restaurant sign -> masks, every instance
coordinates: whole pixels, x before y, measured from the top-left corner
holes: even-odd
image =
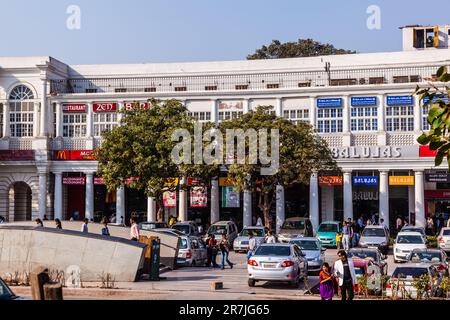
[[[53,158],[53,160],[58,161],[95,161],[97,158],[97,154],[95,150],[57,150],[59,151],[54,151]]]
[[[63,104],[62,107],[63,112],[66,113],[85,113],[87,112],[87,108],[86,104]]]

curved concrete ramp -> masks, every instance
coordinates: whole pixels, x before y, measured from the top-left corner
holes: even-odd
[[[82,282],[100,282],[108,274],[117,282],[135,282],[144,265],[144,258],[146,245],[116,237],[106,237],[94,234],[68,230],[59,230],[51,228],[39,228],[24,226],[1,226],[0,231],[0,276],[4,277],[9,274],[29,272],[38,267],[45,267],[51,271],[64,272],[65,278],[73,276],[73,271],[77,270]]]

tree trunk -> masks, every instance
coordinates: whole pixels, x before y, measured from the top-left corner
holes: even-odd
[[[158,207],[157,218],[158,222],[163,222],[164,220],[164,204],[162,196],[158,196],[158,198],[157,198],[159,209]]]

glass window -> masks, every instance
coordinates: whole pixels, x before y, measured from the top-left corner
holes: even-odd
[[[290,247],[286,246],[262,246],[258,247],[255,253],[255,256],[281,256],[286,257],[291,255],[291,252]]]
[[[84,114],[67,114],[63,115],[63,137],[76,138],[85,137],[87,133],[87,114],[83,113]]]
[[[396,106],[394,107],[387,107],[386,118],[386,127],[387,131],[414,131],[414,106]]]
[[[351,107],[351,131],[378,131],[377,107]]]
[[[284,110],[284,117],[292,122],[296,124],[300,121],[308,122],[309,120],[309,109],[293,109],[291,110]]]
[[[115,112],[111,112],[109,113],[94,113],[94,136],[97,137],[101,137],[104,132],[108,132],[112,130],[114,128],[118,126],[117,117],[117,113]]]
[[[317,124],[317,128],[319,133],[328,133],[343,132],[342,108],[324,108],[318,110],[317,119],[318,117]]]

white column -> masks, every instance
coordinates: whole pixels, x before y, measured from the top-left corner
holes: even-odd
[[[250,191],[244,191],[243,201],[244,200],[243,206],[244,204],[243,211],[243,223],[244,227],[252,226],[252,195]]]
[[[121,224],[125,223],[125,187],[121,187],[116,190],[116,222],[117,224]]]
[[[408,204],[409,212],[407,213],[411,213],[415,212],[415,186],[408,186]]]
[[[62,173],[55,173],[55,184],[54,205],[54,217],[59,219],[62,220],[63,218],[63,190],[62,177]]]
[[[282,100],[281,98],[277,98],[276,101],[275,111],[277,116],[280,117],[284,116],[283,115],[282,104]]]
[[[178,219],[182,222],[188,221],[187,220],[188,212],[187,203],[188,199],[187,198],[187,191],[185,190],[180,189],[179,192],[179,210]],[[186,183],[186,178],[183,178],[181,182],[181,185],[185,185]]]
[[[421,227],[425,227],[425,214],[424,201],[425,203],[424,194],[424,172],[422,171],[415,171],[415,221],[415,225]]]
[[[386,225],[390,225],[389,214],[389,171],[383,170],[385,171],[380,171],[380,184],[379,205],[379,217],[381,220],[381,218],[385,220]]]
[[[47,80],[45,79],[41,79],[42,81],[42,93],[41,100],[40,125],[39,136],[44,138],[47,134]]]
[[[353,204],[352,183],[352,172],[350,171],[344,171],[344,187],[343,185],[344,196],[343,200],[344,202],[343,206],[344,208],[344,219],[346,220],[350,217],[353,221]]]
[[[244,99],[243,104],[243,113],[245,114],[249,112],[250,110],[250,103],[249,99]]]
[[[422,121],[422,113],[420,101],[420,96],[416,95],[414,97],[414,132],[416,133],[420,133],[422,125],[421,123]]]
[[[87,106],[88,109],[87,114],[87,124],[86,137],[88,138],[92,138],[93,136],[93,105],[92,103],[88,103]]]
[[[86,184],[85,205],[85,218],[89,219],[91,221],[94,217],[94,181],[93,177],[94,177],[93,173],[87,173],[86,176]]]
[[[384,132],[385,130],[385,96],[384,94],[380,94],[377,98],[378,98],[378,131],[380,132]]]
[[[284,187],[279,185],[278,185],[276,189],[276,233],[278,233],[282,226],[285,220],[285,202]]]
[[[218,103],[216,99],[215,99],[211,101],[211,122],[217,125],[218,123],[218,109],[217,105]]]
[[[219,185],[218,180],[212,180],[211,193],[211,219],[210,223],[212,224],[219,221],[220,220],[219,195]]]
[[[310,125],[314,127],[312,128],[316,128],[316,97],[310,97],[310,106],[309,111],[310,121]]]
[[[62,115],[62,107],[61,103],[57,103],[56,106],[56,128],[55,137],[61,137],[63,132],[62,133],[63,128],[62,123],[63,118]]]
[[[10,128],[9,109],[9,104],[6,100],[4,103],[3,101],[3,131],[2,133],[3,137],[9,137],[10,135]]]
[[[157,217],[156,216],[156,203],[153,197],[148,197],[147,202],[147,220],[148,222],[152,222],[156,221]]]
[[[342,105],[343,111],[343,133],[349,133],[350,131],[350,108],[349,97],[347,96],[345,96],[341,99],[343,99],[343,107]]]
[[[309,211],[310,212],[309,217],[313,226],[314,231],[316,231],[319,225],[319,194],[318,177],[317,173],[313,173],[311,176],[310,180]]]
[[[33,136],[36,137],[38,136],[39,132],[39,103],[35,102],[37,103],[34,103],[33,116]]]
[[[47,173],[41,173],[40,171],[39,176],[39,198],[38,202],[39,208],[39,217],[40,219],[44,219],[44,215],[46,215],[46,211],[47,207],[46,203],[47,197]]]

